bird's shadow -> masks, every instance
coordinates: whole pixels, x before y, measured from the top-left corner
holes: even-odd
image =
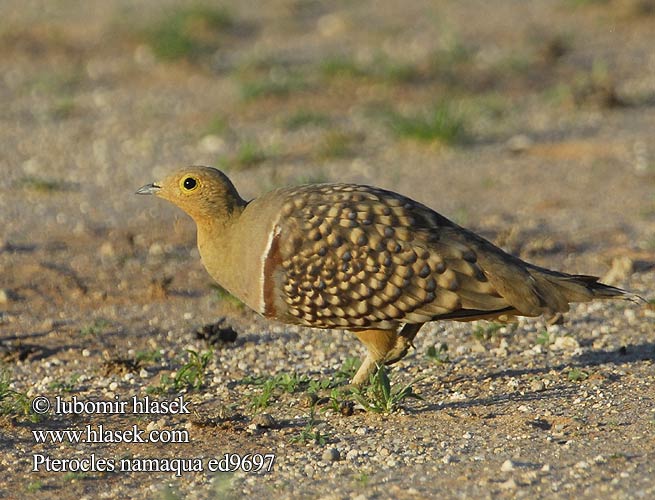
[[[553,371],[561,371],[567,368],[578,368],[582,369],[605,365],[613,365],[618,366],[641,361],[650,361],[655,360],[655,342],[646,342],[644,343],[624,346],[618,349],[585,352],[575,357],[570,363],[546,364],[541,367],[525,369],[503,369],[474,378],[478,381],[491,379],[508,378],[543,374]],[[500,403],[513,402],[517,403],[554,398],[564,398],[573,397],[580,393],[578,388],[569,384],[558,384],[546,389],[530,391],[520,391],[496,395],[484,398],[474,398],[469,400],[444,402],[422,405],[412,410],[413,413],[419,413],[430,412],[447,409],[462,409],[493,406]],[[612,381],[618,380],[621,375],[611,374],[606,378]]]

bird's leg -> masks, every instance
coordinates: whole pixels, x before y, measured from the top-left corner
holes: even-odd
[[[361,365],[351,382],[353,386],[358,387],[363,385],[368,382],[371,374],[373,374],[379,365],[383,364],[389,352],[393,349],[397,342],[398,338],[397,332],[393,330],[365,330],[355,332],[356,336],[367,347],[368,352]]]
[[[393,364],[403,358],[407,353],[410,346],[413,346],[413,340],[420,329],[423,325],[423,323],[416,324],[404,324],[398,333],[396,341],[394,346],[387,354],[385,358],[385,364],[389,365]]]

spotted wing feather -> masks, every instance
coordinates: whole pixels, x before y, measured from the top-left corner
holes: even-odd
[[[430,209],[401,195],[365,186],[335,184],[300,187],[288,190],[278,223],[277,262],[274,279],[280,292],[275,298],[274,315],[280,319],[312,327],[362,329],[369,328],[390,329],[401,323],[423,323],[440,317],[472,315],[507,309],[508,304],[496,291],[477,262],[477,256],[470,246],[453,235],[454,224]]]

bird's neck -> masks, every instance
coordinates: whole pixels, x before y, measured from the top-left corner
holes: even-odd
[[[239,209],[239,213],[223,220],[215,220],[197,224],[197,242],[200,255],[205,267],[214,280],[233,295],[240,298],[249,305],[250,295],[254,295],[247,287],[244,278],[245,271],[244,266],[248,266],[247,255],[248,244],[239,233],[239,218],[243,209]]]

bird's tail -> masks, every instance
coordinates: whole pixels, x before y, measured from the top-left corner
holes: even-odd
[[[598,277],[586,275],[573,275],[550,270],[533,265],[527,264],[528,271],[535,281],[544,303],[549,305],[556,312],[562,312],[568,310],[568,302],[585,302],[597,299],[625,299],[637,302],[644,301],[641,297],[623,289],[601,283]]]

